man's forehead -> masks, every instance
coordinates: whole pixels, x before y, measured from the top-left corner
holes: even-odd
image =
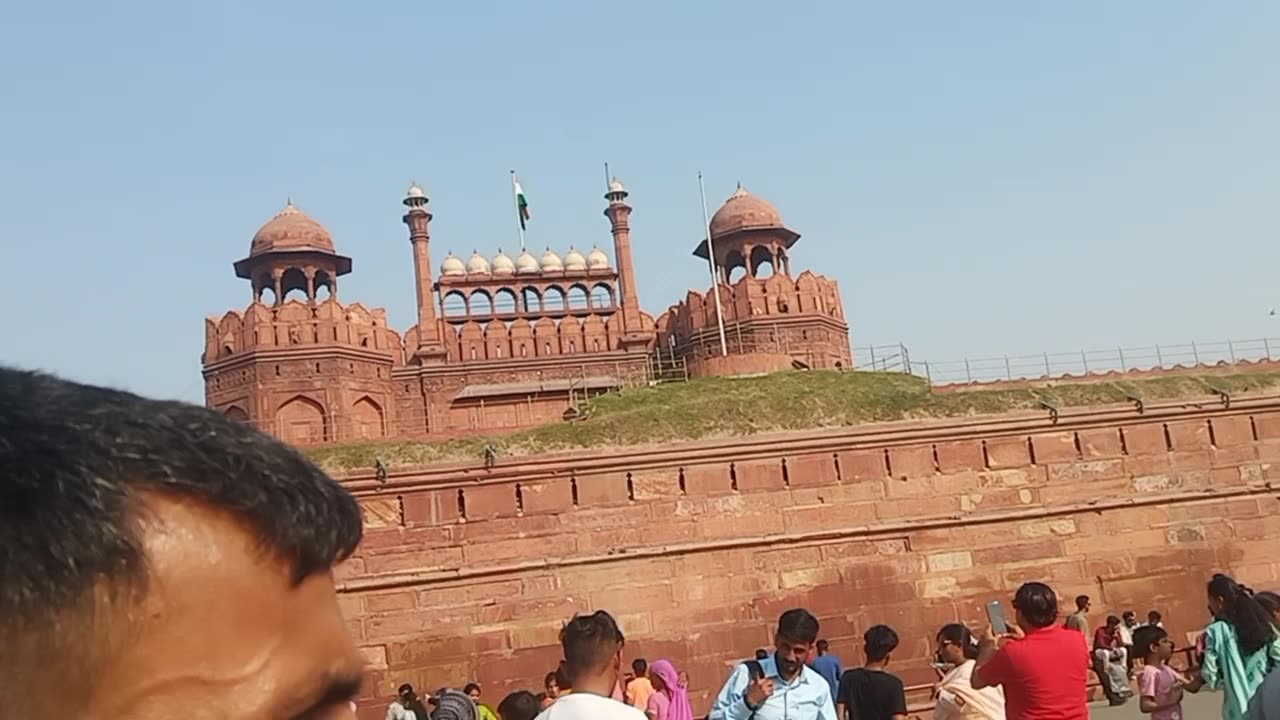
[[[263,551],[256,535],[234,518],[198,502],[148,497],[139,523],[141,544],[148,568],[146,591],[129,625],[135,642],[125,649],[105,686],[126,709],[161,697],[184,703],[195,697],[210,703],[209,712],[226,712],[219,717],[258,717],[241,712],[255,708],[262,712],[324,690],[315,684],[359,673],[360,663],[343,625],[331,576],[321,573],[294,584],[287,564]]]

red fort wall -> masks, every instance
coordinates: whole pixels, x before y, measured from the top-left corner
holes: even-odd
[[[1098,613],[1159,608],[1177,636],[1204,624],[1204,582],[1215,569],[1229,571],[1257,588],[1280,584],[1274,536],[1280,529],[1280,504],[1274,484],[1280,461],[1280,396],[1216,404],[1097,409],[1064,415],[1053,425],[1042,414],[898,424],[600,455],[535,458],[491,469],[454,467],[395,475],[383,486],[368,477],[347,480],[367,511],[366,541],[341,573],[341,602],[374,673],[362,699],[362,717],[381,717],[383,703],[401,681],[426,689],[478,680],[494,703],[512,688],[536,688],[561,656],[556,637],[562,622],[576,611],[603,608],[618,617],[628,638],[628,656],[669,657],[689,673],[696,712],[703,713],[733,662],[768,644],[778,613],[792,605],[811,608],[846,664],[857,659],[860,634],[873,623],[890,623],[904,638],[895,668],[909,685],[932,679],[926,661],[937,627],[956,619],[978,624],[985,600],[1007,600],[1024,580],[1045,579],[1065,598],[1089,593]]]

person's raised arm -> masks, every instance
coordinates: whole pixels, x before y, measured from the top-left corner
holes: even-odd
[[[1008,655],[1000,645],[1000,641],[989,626],[982,634],[979,641],[979,654],[971,679],[971,685],[976,690],[1003,684],[1010,675],[1012,668]],[[1016,638],[1022,636],[1021,630],[1015,625],[1010,625],[1010,637]]]
[[[746,691],[750,683],[747,665],[738,665],[726,682],[718,696],[708,716],[708,720],[748,720],[753,713],[746,703]]]

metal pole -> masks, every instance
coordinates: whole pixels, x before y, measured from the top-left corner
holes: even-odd
[[[1118,347],[1117,349],[1118,351],[1122,372],[1127,372],[1127,369],[1122,348]]]
[[[870,353],[872,370],[875,371],[877,370],[877,363],[874,349],[875,345],[871,345],[869,349]]]
[[[1159,367],[1164,367],[1161,350],[1159,345],[1157,344],[1155,348],[1157,356],[1157,362]]]
[[[973,382],[970,366],[969,359],[966,357],[964,361],[965,362],[966,374],[968,382],[971,383]]]
[[[899,343],[900,352],[903,358],[905,368],[907,374],[912,374],[912,367],[908,350],[902,343]]]
[[[1086,376],[1089,372],[1087,360],[1087,356],[1086,352],[1082,348],[1081,353],[1082,365]]]
[[[1044,352],[1044,360],[1046,373],[1046,377],[1050,377],[1052,375],[1050,367],[1050,364],[1047,352]]]
[[[1232,340],[1227,340],[1228,347],[1230,360],[1233,365],[1236,361],[1235,355]]]
[[[1012,376],[1011,367],[1010,363],[1009,356],[1005,355],[1004,357],[1005,361],[1007,379],[1012,380]]]
[[[706,237],[708,258],[713,282],[713,290],[715,297],[715,304],[717,316],[718,333],[722,356],[728,356],[721,298],[719,292],[720,284],[712,241],[703,177],[700,171],[698,177]]]
[[[1271,354],[1269,346],[1269,341],[1267,338],[1263,338],[1263,342],[1266,353],[1267,360],[1271,360]]]
[[[1193,352],[1194,363],[1198,366],[1200,362],[1198,354],[1198,349],[1194,340],[1191,344]]]

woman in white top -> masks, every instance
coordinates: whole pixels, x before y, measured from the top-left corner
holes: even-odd
[[[978,645],[968,628],[962,624],[950,624],[943,627],[937,635],[938,657],[943,666],[949,668],[937,685],[934,720],[1003,720],[1006,716],[1003,690],[999,687],[988,687],[977,691],[972,687],[971,680],[978,653]]]

